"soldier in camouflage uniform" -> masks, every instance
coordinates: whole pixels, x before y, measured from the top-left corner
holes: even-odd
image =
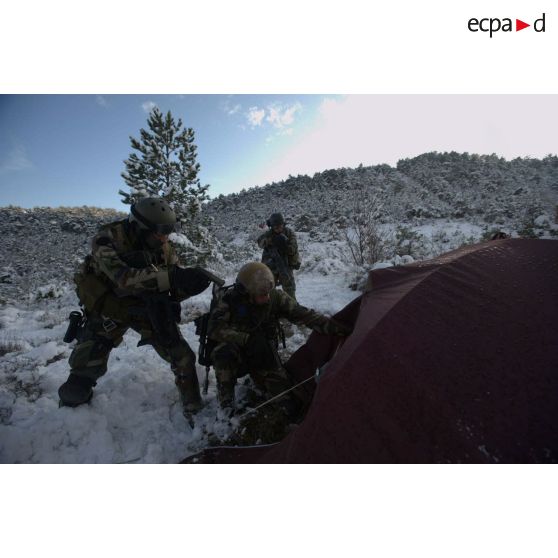
[[[274,289],[274,275],[264,263],[254,262],[241,267],[233,286],[223,289],[209,319],[209,337],[216,345],[211,355],[217,381],[219,402],[222,407],[232,406],[234,402],[234,389],[238,377],[249,373],[256,385],[272,397],[290,388],[292,383],[277,354],[278,340],[278,319],[283,318],[293,323],[306,326],[322,334],[345,336],[352,330],[343,324],[300,305],[283,291]],[[283,410],[291,416],[296,414],[297,401],[289,394],[279,400]]]
[[[111,350],[122,342],[124,333],[131,327],[141,335],[140,345],[151,344],[158,354],[171,365],[185,412],[194,412],[202,407],[195,364],[195,355],[180,333],[177,324],[180,318],[180,301],[200,292],[209,286],[209,280],[195,269],[179,267],[177,255],[168,241],[168,236],[176,227],[176,216],[168,203],[159,198],[145,198],[131,206],[130,218],[103,226],[92,240],[92,251],[75,277],[77,292],[86,317],[86,324],[78,336],[78,342],[69,358],[70,374],[67,380],[59,389],[61,404],[73,407],[89,401],[92,396],[92,389],[107,370],[107,363]],[[157,335],[149,318],[144,311],[150,299],[160,294],[171,300],[173,319],[166,322],[172,335],[170,340]]]
[[[293,270],[299,270],[301,263],[295,232],[285,225],[285,221],[281,213],[273,213],[267,221],[269,230],[258,237],[257,242],[263,250],[261,261],[267,265],[273,273],[276,285],[281,285],[284,291],[296,300],[296,287]]]

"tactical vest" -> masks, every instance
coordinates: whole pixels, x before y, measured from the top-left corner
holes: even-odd
[[[277,250],[280,255],[284,260],[288,268],[295,269],[300,268],[301,262],[298,250],[299,249],[293,250],[292,246],[292,242],[294,235],[293,231],[289,227],[285,227],[283,233],[287,238],[290,244],[290,246],[285,250]],[[277,267],[274,263],[274,259],[270,252],[270,248],[264,247],[262,255],[262,262],[269,266],[272,271],[277,272]],[[274,232],[271,230],[265,233],[269,239],[273,239]]]
[[[138,298],[133,296],[117,296],[114,291],[116,286],[98,267],[93,257],[89,253],[74,276],[74,281],[76,285],[76,292],[80,302],[88,312],[98,313],[119,321],[126,321],[129,317],[128,308],[138,304]],[[102,231],[110,230],[119,254],[145,248],[140,245],[138,238],[134,238],[127,229],[128,220],[122,220],[102,226],[95,237],[94,243],[98,238],[102,238]],[[161,255],[161,259],[167,262],[170,258],[170,249],[167,244],[167,251]]]
[[[107,294],[111,289],[110,279],[104,279],[100,276],[94,273],[91,265],[92,255],[87,255],[75,274],[74,279],[76,286],[76,293],[80,302],[88,312],[95,312],[100,313],[103,301]]]
[[[267,337],[272,340],[277,341],[278,337],[279,320],[272,314],[272,304],[268,304],[260,306],[254,305],[249,303],[245,296],[239,293],[233,288],[229,287],[223,294],[223,299],[229,305],[230,311],[230,324],[237,327],[241,331],[248,333],[254,332],[259,329],[264,329]]]

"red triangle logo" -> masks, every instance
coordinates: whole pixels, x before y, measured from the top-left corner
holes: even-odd
[[[516,19],[516,31],[519,31],[526,28],[530,26],[530,24],[528,24],[518,19]]]

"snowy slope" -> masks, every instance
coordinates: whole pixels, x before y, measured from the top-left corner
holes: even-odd
[[[192,429],[183,416],[169,366],[149,347],[136,347],[139,336],[132,331],[126,334],[123,344],[112,352],[109,362],[109,372],[99,381],[92,403],[75,409],[58,408],[57,390],[68,374],[67,360],[72,348],[61,341],[66,327],[65,319],[76,303],[73,293],[67,292],[54,303],[45,301],[22,308],[7,306],[0,308],[1,336],[22,348],[0,358],[0,461],[4,463],[174,463],[208,445],[208,433],[223,440],[231,432],[231,425],[221,416],[215,397],[215,383],[212,375],[206,406],[196,418]],[[309,272],[298,277],[299,302],[323,312],[331,314],[342,308],[358,294],[347,287],[347,277],[343,274],[333,277]],[[183,312],[184,320],[209,306],[209,292],[185,302]],[[297,330],[295,335],[287,340],[290,353],[303,343],[309,332]],[[184,336],[196,352],[198,346],[192,322],[181,327]],[[198,365],[198,376],[202,382],[206,370]]]
[[[203,448],[213,439],[225,439],[233,427],[221,416],[215,398],[215,382],[211,383],[206,405],[191,428],[182,415],[170,368],[148,347],[137,348],[138,335],[128,332],[122,345],[111,353],[108,373],[99,382],[91,404],[75,409],[58,408],[57,390],[68,374],[67,360],[72,348],[62,342],[68,314],[78,307],[71,276],[88,249],[91,236],[100,224],[124,217],[123,213],[95,208],[37,208],[32,210],[0,208],[0,349],[0,462],[65,463],[175,462]],[[395,169],[385,165],[326,171],[311,177],[290,177],[287,181],[215,199],[204,210],[213,219],[212,232],[220,241],[221,256],[208,266],[231,282],[242,263],[259,259],[260,252],[255,243],[262,222],[273,211],[282,210],[297,234],[303,264],[297,275],[297,296],[302,304],[333,315],[355,297],[372,263],[355,266],[342,234],[351,227],[351,215],[346,206],[363,186],[380,194],[386,211],[378,217],[383,233],[389,238],[380,267],[432,257],[486,237],[495,228],[512,234],[558,238],[555,210],[558,196],[558,158],[505,161],[494,156],[474,156],[454,154],[426,154],[411,160],[401,161]],[[196,352],[198,345],[192,320],[208,308],[210,295],[208,291],[184,303],[182,333]],[[309,332],[296,329],[289,341],[287,355],[303,344]],[[206,372],[199,366],[200,381]]]

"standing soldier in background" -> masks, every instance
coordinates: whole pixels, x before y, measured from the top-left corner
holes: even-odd
[[[285,221],[281,213],[273,213],[266,222],[269,230],[258,237],[257,241],[258,245],[263,249],[262,260],[272,271],[276,285],[281,285],[284,291],[294,299],[296,300],[296,287],[293,270],[298,270],[301,264],[295,232],[285,225]]]
[[[278,395],[291,387],[292,383],[278,356],[278,320],[284,319],[326,335],[348,336],[351,331],[350,327],[300,305],[283,291],[274,289],[274,275],[264,263],[254,262],[245,265],[240,269],[234,285],[220,290],[220,295],[210,315],[208,330],[209,337],[216,345],[211,355],[217,381],[218,395],[221,408],[233,407],[237,378],[249,373],[256,385],[270,397]],[[281,397],[277,403],[289,418],[295,419],[299,410],[298,401],[291,392]]]
[[[58,391],[61,405],[74,407],[90,401],[96,381],[107,372],[107,363],[111,350],[122,342],[124,333],[131,327],[142,336],[138,345],[151,344],[160,356],[170,363],[181,398],[185,414],[199,410],[202,405],[195,363],[195,355],[181,334],[177,324],[180,320],[180,301],[199,293],[209,286],[210,280],[200,268],[179,268],[177,255],[168,241],[168,235],[176,229],[176,215],[167,202],[160,198],[143,198],[131,207],[129,218],[103,226],[92,241],[92,252],[86,258],[75,278],[79,300],[84,309],[84,315],[79,326],[65,341],[77,338],[78,342],[69,359],[70,375]]]

